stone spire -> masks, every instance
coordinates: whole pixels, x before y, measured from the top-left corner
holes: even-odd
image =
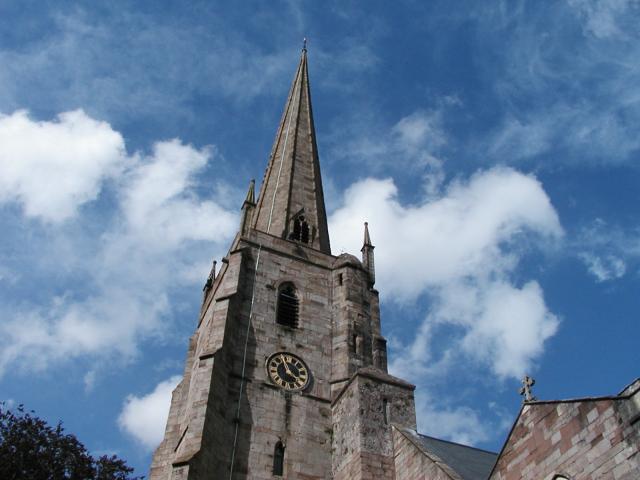
[[[330,255],[330,247],[319,162],[313,118],[307,66],[307,53],[305,44],[272,149],[257,203],[253,226],[258,230],[283,238],[300,242]]]
[[[375,248],[371,242],[368,226],[368,222],[364,222],[364,237],[363,246],[361,250],[362,254],[362,263],[365,268],[369,273],[370,286],[372,287],[375,283],[375,267],[374,254],[373,250]]]

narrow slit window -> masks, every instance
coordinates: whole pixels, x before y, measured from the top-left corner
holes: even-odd
[[[286,326],[293,328],[298,328],[299,308],[299,301],[297,292],[292,283],[285,283],[280,287],[278,295],[277,316],[277,323]]]
[[[278,476],[282,476],[284,467],[284,458],[285,448],[282,442],[278,441],[275,446],[274,450],[273,469],[272,474]]]

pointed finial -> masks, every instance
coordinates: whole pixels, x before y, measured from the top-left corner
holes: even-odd
[[[305,36],[303,39],[303,46],[302,51],[305,52],[307,51],[307,39]]]
[[[214,281],[216,277],[216,269],[217,261],[213,259],[212,267],[210,271],[210,273],[205,284],[203,288],[203,291],[207,292],[212,286]]]
[[[525,375],[522,381],[522,386],[519,391],[520,395],[524,396],[523,400],[525,403],[528,402],[535,401],[536,399],[531,389],[535,384],[535,380],[527,375]]]
[[[369,274],[369,287],[372,288],[375,283],[375,274],[374,251],[374,247],[371,242],[368,226],[368,222],[364,222],[364,238],[363,247],[361,248],[362,256],[362,261],[363,265]]]
[[[368,226],[368,222],[364,222],[364,246],[372,246]]]
[[[248,203],[255,204],[255,180],[251,179],[249,186],[249,188],[245,199],[245,203]]]

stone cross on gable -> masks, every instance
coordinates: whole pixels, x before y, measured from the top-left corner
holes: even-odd
[[[535,380],[529,376],[525,375],[522,381],[523,386],[520,388],[519,393],[524,397],[523,400],[525,402],[535,401],[536,399],[531,390],[531,389],[535,384]]]

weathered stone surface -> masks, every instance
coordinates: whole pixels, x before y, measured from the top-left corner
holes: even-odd
[[[459,475],[438,458],[434,456],[428,456],[406,436],[398,428],[394,428],[393,432],[395,480],[463,480]]]
[[[504,447],[491,478],[498,480],[552,479],[556,475],[562,474],[573,480],[594,479],[628,480],[640,478],[640,382],[636,382],[619,396],[548,402],[532,402],[524,406]]]

